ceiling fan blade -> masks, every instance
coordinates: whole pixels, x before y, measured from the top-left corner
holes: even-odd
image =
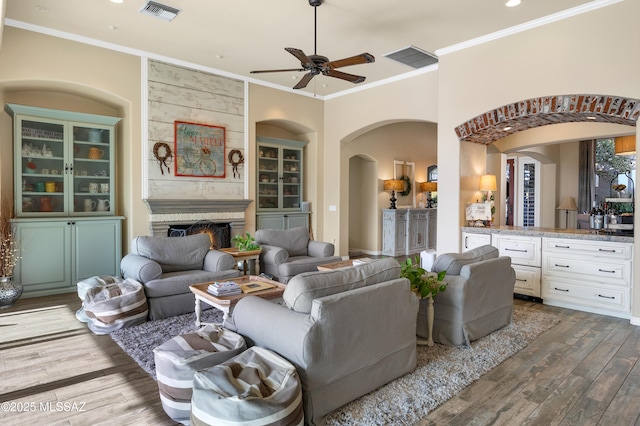
[[[330,61],[322,64],[323,67],[327,67],[332,69],[349,66],[355,65],[375,62],[374,56],[368,53],[362,53],[362,54],[351,57],[338,60],[334,61]]]
[[[311,68],[315,66],[314,62],[305,54],[302,50],[294,48],[285,48],[286,51],[290,53],[294,56],[300,61],[302,66],[306,69]]]
[[[347,73],[339,71],[332,69],[322,73],[324,75],[341,79],[355,83],[360,83],[365,81],[366,77]]]
[[[258,70],[250,71],[250,73],[266,73],[283,72],[302,71],[307,71],[303,68],[296,68],[294,69],[283,69],[263,70]]]
[[[305,88],[312,78],[317,74],[311,72],[306,74],[301,78],[301,80],[292,88],[295,89],[300,89]]]

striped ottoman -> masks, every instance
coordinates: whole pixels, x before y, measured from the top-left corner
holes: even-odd
[[[121,279],[117,277],[111,276],[94,276],[78,282],[77,285],[77,289],[78,297],[82,300],[83,304],[80,309],[76,313],[76,318],[83,323],[87,323],[89,320],[85,312],[84,305],[86,294],[90,289],[97,287],[103,287],[113,283],[121,281]]]
[[[195,332],[177,336],[154,349],[154,355],[159,392],[163,408],[167,415],[176,422],[188,423],[190,414],[193,376],[196,371],[214,366],[239,354],[247,348],[243,337],[233,332],[216,325],[209,325]]]
[[[193,392],[190,417],[192,425],[232,425],[249,424],[253,426],[266,425],[303,425],[304,419],[301,385],[295,367],[282,357],[266,349],[254,346],[237,356],[219,365],[195,373],[193,380]]]
[[[148,311],[146,297],[142,284],[129,278],[123,281],[118,281],[108,285],[89,288],[85,295],[84,307],[88,320],[87,324],[90,330],[98,335],[107,334],[125,327],[129,327],[146,322]]]

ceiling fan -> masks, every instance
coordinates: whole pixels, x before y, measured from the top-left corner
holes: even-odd
[[[308,71],[292,89],[301,89],[306,87],[313,77],[320,74],[341,79],[355,83],[362,83],[367,77],[346,73],[335,69],[339,68],[362,64],[375,62],[374,56],[368,53],[364,53],[354,56],[334,61],[330,61],[327,57],[316,54],[317,44],[317,7],[322,4],[322,0],[309,0],[309,4],[314,7],[314,55],[306,55],[302,50],[288,47],[284,49],[297,58],[300,62],[302,68],[265,70],[260,70],[250,71],[250,73],[268,73],[277,72]]]

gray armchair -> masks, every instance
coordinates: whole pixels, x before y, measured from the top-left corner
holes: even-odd
[[[334,246],[330,243],[310,240],[308,228],[300,227],[287,230],[259,229],[255,232],[256,243],[260,245],[262,249],[259,260],[261,272],[271,275],[279,282],[286,283],[294,276],[304,272],[316,271],[318,265],[340,261],[340,256],[334,256]]]
[[[515,282],[515,272],[511,266],[511,257],[499,257],[498,249],[488,244],[462,253],[452,253],[440,255],[435,261],[431,269],[432,272],[448,271],[443,281],[448,283],[446,291],[439,293],[434,299],[434,314],[433,337],[435,342],[456,346],[466,344],[483,337],[511,323],[513,310],[513,294]],[[420,302],[417,327],[418,336],[427,338],[426,299]]]
[[[124,277],[133,279],[141,283],[144,287],[149,309],[149,319],[154,320],[194,312],[195,295],[189,289],[189,285],[237,277],[240,273],[235,267],[235,260],[230,254],[215,250],[210,250],[210,237],[204,233],[180,237],[161,237],[143,236],[135,237],[132,241],[130,251],[121,261],[121,272]]]

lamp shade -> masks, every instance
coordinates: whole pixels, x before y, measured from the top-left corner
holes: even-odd
[[[577,208],[574,197],[564,197],[561,202],[559,206],[557,208],[558,210],[577,211]]]
[[[422,182],[420,186],[420,191],[423,192],[433,192],[437,191],[437,182]]]
[[[615,138],[615,155],[634,155],[636,152],[636,137],[637,136],[633,135],[626,136],[620,137]]]
[[[403,191],[404,189],[405,181],[403,180],[398,180],[395,179],[391,180],[385,180],[384,183],[384,190],[387,191]]]
[[[497,189],[496,175],[488,174],[486,174],[480,177],[480,186],[479,190],[482,191],[496,191]]]

